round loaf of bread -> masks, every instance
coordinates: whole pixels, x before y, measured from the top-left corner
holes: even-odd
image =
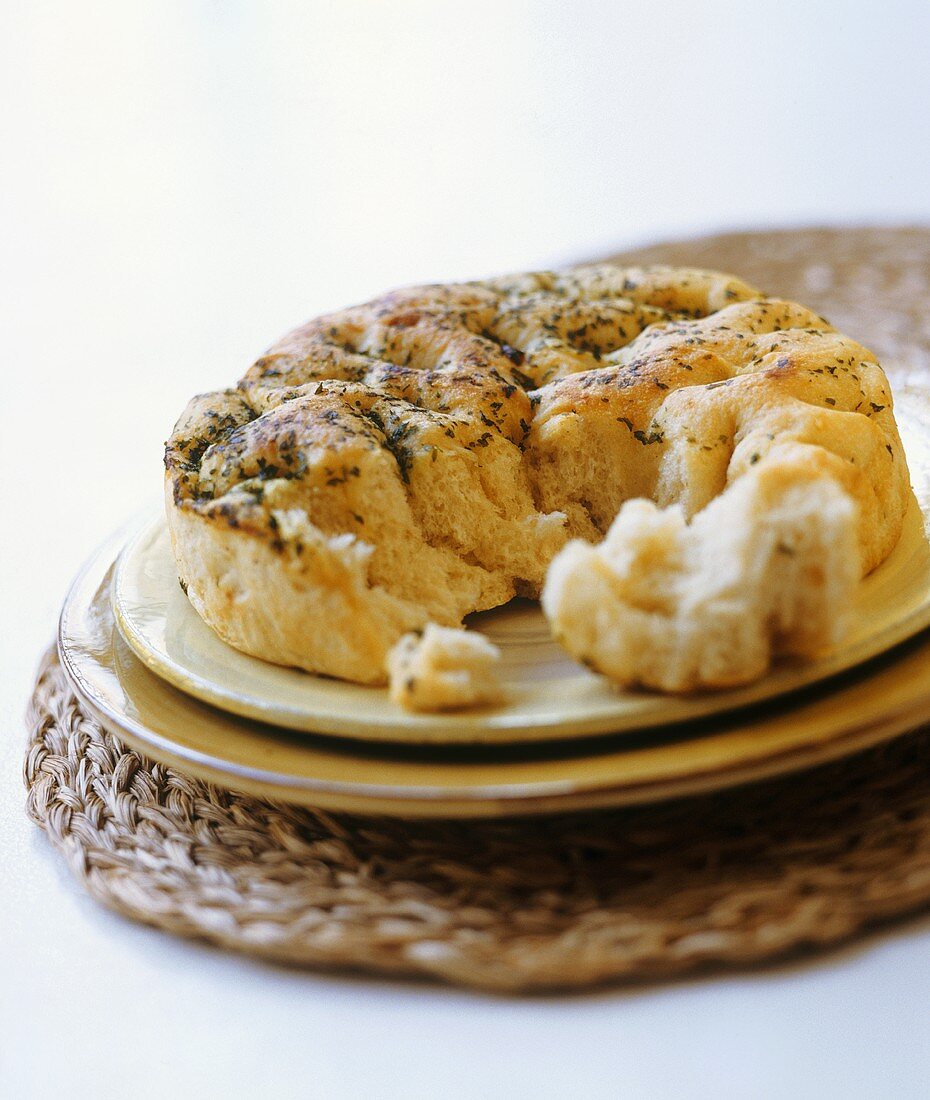
[[[273,662],[366,683],[384,683],[386,654],[402,635],[432,622],[454,628],[471,612],[498,606],[516,595],[538,597],[557,554],[562,577],[545,602],[557,634],[572,652],[598,668],[597,641],[578,622],[578,587],[593,564],[575,551],[602,540],[626,501],[644,497],[663,510],[673,505],[690,542],[675,551],[687,557],[714,537],[714,526],[690,521],[746,478],[767,480],[721,517],[754,527],[812,485],[851,534],[852,574],[856,580],[887,557],[900,535],[910,485],[886,376],[873,355],[800,305],[766,297],[733,276],[700,270],[598,265],[470,283],[409,288],[313,321],[293,332],[255,363],[234,388],[193,398],[166,447],[167,513],[180,578],[196,611],[230,645]],[[606,633],[626,630],[632,613],[659,614],[665,631],[701,647],[689,598],[671,599],[675,573],[667,553],[653,563],[637,549],[637,584],[623,587],[620,560],[600,599],[615,597],[617,615],[604,623]],[[603,660],[607,675],[676,690],[759,675],[759,669],[702,673],[700,659],[650,674],[648,653],[638,662]],[[791,648],[791,618],[766,605],[758,618],[773,649]],[[789,584],[817,583],[820,540]],[[635,531],[655,518],[630,512],[623,531]],[[669,665],[667,635],[653,656]],[[746,571],[756,543],[741,551]],[[785,491],[772,503],[775,480]]]

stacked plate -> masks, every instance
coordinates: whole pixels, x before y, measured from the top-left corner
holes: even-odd
[[[709,790],[815,764],[879,742],[916,725],[930,712],[930,638],[920,635],[930,624],[930,399],[917,389],[897,393],[896,411],[908,456],[914,490],[901,540],[889,559],[863,582],[844,643],[813,661],[781,661],[764,680],[741,689],[684,697],[620,691],[576,664],[553,642],[539,608],[524,600],[475,617],[473,624],[503,649],[506,705],[456,714],[409,715],[389,701],[386,690],[354,685],[270,665],[229,648],[199,619],[179,587],[164,521],[156,517],[108,541],[76,579],[62,612],[58,643],[63,665],[83,703],[104,725],[147,755],[213,782],[256,794],[327,809],[399,815],[484,816],[554,811],[639,802]]]

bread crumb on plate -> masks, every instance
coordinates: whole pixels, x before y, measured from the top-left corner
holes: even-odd
[[[504,697],[499,677],[500,650],[484,636],[476,632],[443,627],[430,623],[422,631],[405,634],[389,652],[387,660],[391,699],[410,711],[436,711],[457,709],[500,702]]]

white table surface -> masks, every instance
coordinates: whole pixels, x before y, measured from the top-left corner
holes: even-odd
[[[80,893],[22,809],[22,717],[33,671],[71,574],[106,532],[159,492],[161,443],[190,393],[231,382],[272,339],[307,316],[398,284],[552,263],[631,242],[710,228],[787,223],[930,219],[928,132],[930,5],[888,2],[866,20],[855,3],[310,3],[110,2],[0,4],[0,406],[2,447],[0,693],[0,1089],[2,1097],[307,1096],[920,1097],[930,1090],[930,921],[921,919],[809,964],[651,989],[518,1001],[419,985],[325,977],[263,966],[136,926],[103,911]]]

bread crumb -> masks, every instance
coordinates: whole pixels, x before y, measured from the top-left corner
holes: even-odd
[[[481,634],[461,629],[448,628],[429,623],[422,633],[409,633],[403,636],[389,652],[387,660],[391,699],[410,711],[441,711],[500,702],[504,698],[499,676],[500,650]]]

